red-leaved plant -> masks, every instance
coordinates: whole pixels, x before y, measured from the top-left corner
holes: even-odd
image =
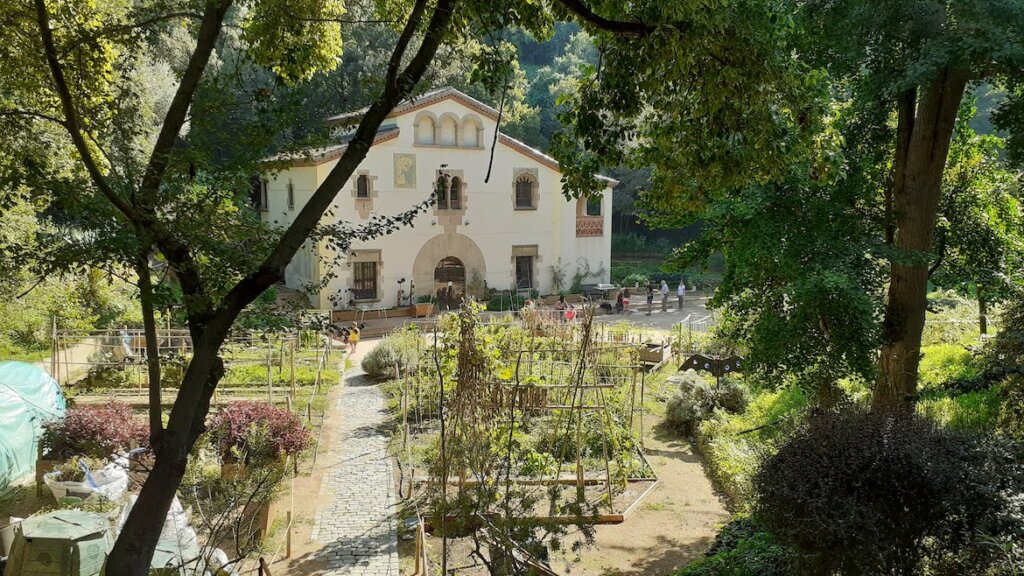
[[[248,464],[273,461],[285,455],[294,455],[306,449],[310,445],[311,436],[298,417],[290,412],[265,402],[239,401],[227,405],[211,419],[209,431],[223,458],[230,461],[243,461]]]
[[[66,458],[76,455],[83,455],[95,458],[106,458],[112,455],[121,454],[138,447],[149,447],[149,424],[135,415],[130,405],[120,402],[112,401],[104,405],[83,405],[68,409],[63,419],[50,421],[44,424],[43,442],[46,454],[51,458]]]

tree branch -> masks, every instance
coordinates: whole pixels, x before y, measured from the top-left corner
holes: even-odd
[[[64,124],[92,180],[103,195],[130,221],[135,222],[139,221],[138,214],[134,208],[111,187],[93,157],[84,138],[73,99],[58,57],[50,25],[49,16],[44,0],[34,0],[38,25],[45,55],[57,93],[61,102],[65,117]]]
[[[65,54],[77,48],[83,44],[114,34],[128,32],[148,27],[160,22],[180,18],[187,18],[200,19],[203,15],[195,12],[179,11],[159,15],[132,23],[111,26],[91,34],[82,36],[69,43],[64,49]]]
[[[581,0],[555,0],[571,13],[586,23],[601,30],[614,33],[630,35],[646,35],[655,31],[657,27],[643,22],[611,20],[594,12]],[[676,26],[681,29],[685,27]]]
[[[172,149],[186,117],[192,100],[220,33],[223,21],[232,0],[220,0],[216,2],[207,2],[197,39],[197,43],[166,115],[152,152],[140,186],[140,192],[146,211],[155,209],[145,201],[151,200],[158,190],[166,171]]]
[[[65,121],[55,117],[42,113],[17,109],[10,109],[6,110],[0,110],[0,117],[6,116],[17,117],[28,117],[40,119],[54,123],[66,128],[67,126]]]

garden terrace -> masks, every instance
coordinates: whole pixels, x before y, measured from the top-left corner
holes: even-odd
[[[402,491],[446,549],[448,537],[517,544],[529,549],[565,533],[568,527],[623,521],[659,481],[642,448],[647,370],[641,358],[646,346],[600,336],[588,308],[579,322],[566,322],[547,314],[524,310],[518,315],[483,315],[473,306],[439,318],[428,332],[414,326],[387,337],[363,361],[364,370],[384,376],[398,430],[394,440],[402,473]]]

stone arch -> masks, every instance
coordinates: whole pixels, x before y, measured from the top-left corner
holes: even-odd
[[[482,147],[483,135],[483,124],[479,116],[475,114],[469,113],[462,117],[461,123],[462,137],[460,144],[461,146],[474,148],[477,147]]]
[[[438,120],[437,133],[437,139],[436,143],[443,146],[458,146],[459,118],[450,112],[442,114]]]
[[[436,117],[432,112],[424,110],[417,114],[414,121],[415,131],[415,144],[433,145],[436,140],[436,129],[437,121]]]
[[[467,236],[456,233],[446,233],[435,236],[429,240],[421,247],[414,260],[412,273],[416,296],[427,294],[434,295],[434,274],[439,263],[446,258],[456,258],[463,264],[467,283],[476,273],[482,278],[486,278],[486,263],[482,252],[477,244]]]

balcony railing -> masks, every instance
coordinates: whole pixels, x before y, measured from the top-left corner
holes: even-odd
[[[598,237],[603,236],[603,228],[604,218],[601,216],[578,216],[576,222],[576,237]]]

